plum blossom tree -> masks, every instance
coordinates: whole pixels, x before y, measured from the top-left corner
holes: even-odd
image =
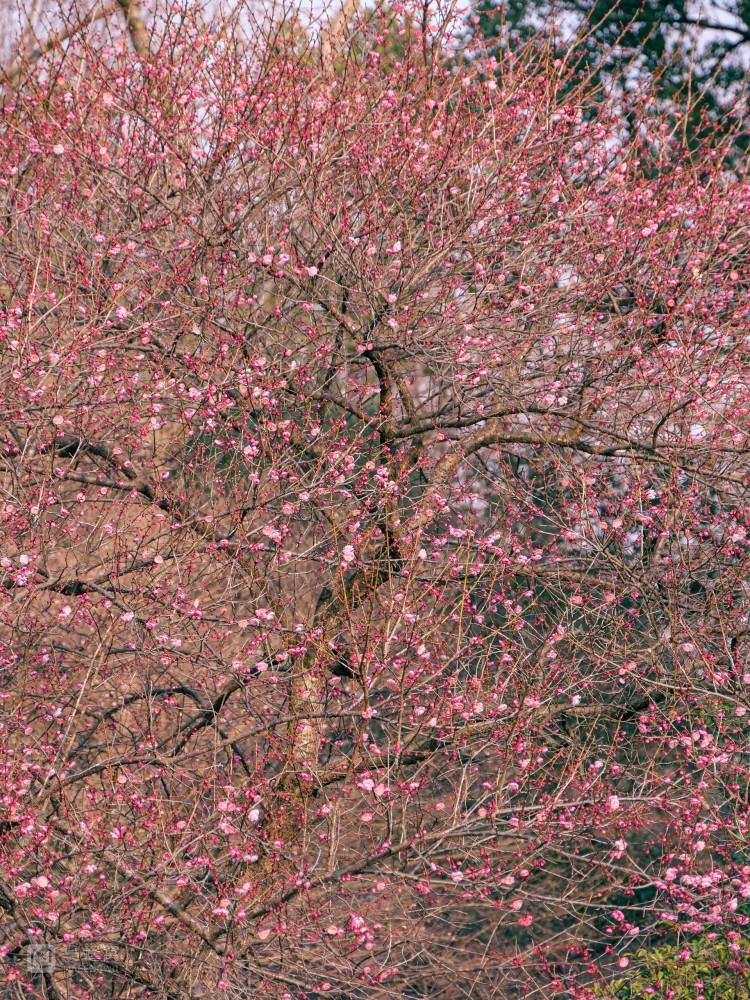
[[[1,695],[0,948],[7,997],[495,997],[540,990],[581,995],[656,933],[723,935],[741,973],[750,869],[746,848],[750,780],[748,623],[750,362],[747,227],[750,187],[721,144],[687,152],[644,94],[628,109],[565,87],[564,68],[509,55],[498,78],[480,49],[458,69],[445,55],[449,24],[402,8],[369,12],[327,38],[324,58],[295,23],[267,23],[250,47],[232,19],[206,25],[197,9],[174,10],[143,47],[108,12],[15,68],[0,97],[4,171],[0,184]]]

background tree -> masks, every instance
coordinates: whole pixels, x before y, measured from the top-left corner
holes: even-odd
[[[744,0],[730,0],[726,3],[697,4],[689,0],[643,3],[638,0],[600,0],[594,3],[565,0],[553,3],[519,0],[499,3],[494,0],[482,0],[475,8],[474,30],[489,40],[511,47],[546,36],[576,74],[606,87],[614,81],[619,87],[636,88],[650,79],[657,98],[680,109],[681,122],[692,140],[698,143],[707,118],[714,123],[725,121],[744,148],[747,141],[746,130],[737,132],[734,117],[738,111],[745,117],[747,109],[746,79],[750,49],[750,8]]]
[[[591,101],[557,68],[509,55],[501,71],[482,50],[455,72],[444,61],[451,26],[418,10],[375,12],[339,26],[324,54],[288,23],[246,18],[207,23],[192,8],[170,16],[139,48],[116,9],[20,68],[2,92],[0,431],[4,552],[0,562],[2,949],[8,994],[60,997],[478,997],[586,989],[668,919],[688,935],[747,923],[748,666],[748,184],[722,139],[692,157],[653,102],[635,103],[625,130],[621,102]]]

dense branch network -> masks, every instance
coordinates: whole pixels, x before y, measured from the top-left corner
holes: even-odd
[[[744,843],[747,817],[748,412],[747,187],[719,145],[704,149],[700,169],[652,108],[592,102],[531,58],[510,57],[499,78],[481,50],[459,68],[403,11],[367,13],[348,34],[338,21],[323,59],[294,22],[275,26],[266,49],[247,50],[233,21],[217,32],[188,15],[144,39],[133,3],[125,8],[134,51],[95,34],[50,45],[3,94],[2,273],[0,288],[0,478],[4,541],[0,570],[2,954],[16,981],[53,996],[285,997],[512,996],[526,989],[584,989],[626,950],[667,926],[741,934],[749,885]],[[43,969],[26,960],[40,941],[54,957]]]

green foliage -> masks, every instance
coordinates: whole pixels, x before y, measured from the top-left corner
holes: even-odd
[[[750,956],[750,939],[737,935],[733,938],[707,934],[681,944],[641,950],[632,959],[632,973],[595,990],[595,996],[604,1000],[693,1000],[700,997],[710,1000],[747,1000],[750,996],[750,968],[747,961]]]

